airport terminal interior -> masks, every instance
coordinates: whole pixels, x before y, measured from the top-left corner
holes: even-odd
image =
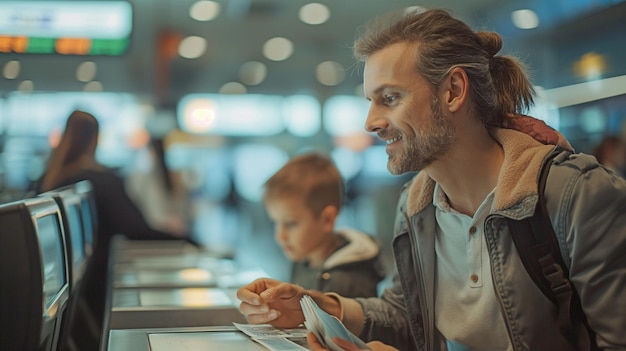
[[[353,59],[352,44],[364,24],[378,15],[408,7],[444,8],[476,29],[499,32],[504,44],[500,54],[516,56],[525,64],[537,93],[536,105],[528,114],[541,119],[566,137],[577,152],[591,153],[606,136],[626,137],[626,2],[619,0],[213,0],[0,0],[0,204],[5,204],[33,197],[54,148],[58,146],[68,116],[76,109],[95,115],[100,127],[96,159],[115,171],[150,225],[161,230],[181,229],[213,257],[231,258],[240,270],[266,274],[282,281],[290,276],[290,265],[274,238],[274,227],[261,202],[263,183],[292,156],[313,150],[330,156],[338,167],[345,184],[344,202],[336,226],[352,227],[376,237],[382,245],[386,268],[392,267],[391,239],[399,190],[414,174],[396,176],[389,174],[384,142],[364,129],[369,103],[363,93],[363,64]],[[129,252],[145,252],[122,240],[113,243],[118,250],[115,262],[128,265]],[[127,311],[109,320],[133,328],[162,326],[143,324]],[[189,248],[154,245],[154,251],[181,252]],[[25,204],[39,221],[34,208],[53,204]],[[144,265],[158,264],[145,253]],[[219,264],[204,257],[208,265]]]

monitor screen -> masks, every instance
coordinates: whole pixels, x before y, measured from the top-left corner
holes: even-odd
[[[81,210],[83,225],[84,236],[84,240],[87,245],[92,246],[93,244],[93,221],[90,206],[89,200],[86,196],[82,196],[81,201]]]
[[[56,212],[36,218],[37,230],[42,258],[42,262],[44,277],[43,291],[44,289],[43,300],[46,306],[50,305],[56,296],[66,283],[67,281],[65,274],[64,259],[64,249],[59,218]]]
[[[5,53],[36,54],[89,55],[121,55],[127,51],[132,30],[132,5],[126,1],[40,1],[21,0],[17,1],[0,1],[0,51]]]
[[[81,216],[79,203],[68,205],[66,213],[71,239],[73,265],[75,266],[81,263],[84,259],[85,255],[85,251],[83,237],[83,229],[80,217]]]

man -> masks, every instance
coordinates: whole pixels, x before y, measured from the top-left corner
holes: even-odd
[[[304,321],[298,300],[305,294],[311,295],[321,308],[338,317],[354,333],[369,342],[371,350],[581,350],[560,332],[556,307],[533,282],[524,268],[510,233],[512,221],[533,216],[538,200],[538,178],[542,164],[554,153],[545,190],[546,205],[576,292],[599,349],[624,349],[626,343],[626,182],[603,168],[590,156],[571,153],[569,144],[561,135],[534,118],[518,115],[533,104],[533,89],[518,61],[511,57],[496,55],[502,44],[499,34],[474,31],[442,10],[416,11],[409,9],[367,31],[355,44],[355,55],[364,62],[364,86],[366,97],[372,102],[365,127],[387,143],[388,167],[392,174],[420,171],[403,189],[398,207],[393,248],[398,272],[393,286],[383,292],[380,298],[353,299],[312,291],[268,279],[258,280],[239,290],[240,308],[250,323],[271,323],[278,327],[292,327]],[[308,335],[312,350],[324,350],[314,336]],[[356,350],[355,346],[339,341],[345,350]]]

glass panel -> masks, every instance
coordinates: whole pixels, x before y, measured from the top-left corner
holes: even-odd
[[[50,304],[56,295],[61,289],[66,282],[64,267],[64,259],[63,246],[59,222],[58,218],[56,213],[42,217],[36,219],[39,241],[42,258],[44,277],[44,302],[46,306]]]
[[[93,225],[90,207],[89,201],[87,197],[83,197],[81,200],[81,207],[84,236],[84,240],[87,244],[92,245],[93,243]]]
[[[83,236],[82,232],[83,230],[82,224],[80,218],[80,210],[78,205],[70,205],[67,210],[67,218],[69,225],[72,249],[72,257],[74,266],[81,263],[84,258],[84,247]]]

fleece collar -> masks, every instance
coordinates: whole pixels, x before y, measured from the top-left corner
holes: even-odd
[[[501,211],[511,208],[529,196],[538,194],[538,176],[543,160],[557,145],[567,150],[573,151],[572,147],[563,136],[540,120],[528,116],[517,115],[508,117],[503,125],[497,127],[489,126],[491,135],[502,145],[504,152],[504,161],[497,183],[493,207],[494,211]],[[435,183],[425,172],[419,172],[408,189],[407,211],[409,215],[416,214],[432,203]]]
[[[349,228],[338,229],[336,235],[340,235],[344,237],[348,243],[330,255],[323,265],[323,268],[328,269],[344,264],[365,261],[374,258],[379,254],[380,248],[376,241],[371,237],[359,231]]]

